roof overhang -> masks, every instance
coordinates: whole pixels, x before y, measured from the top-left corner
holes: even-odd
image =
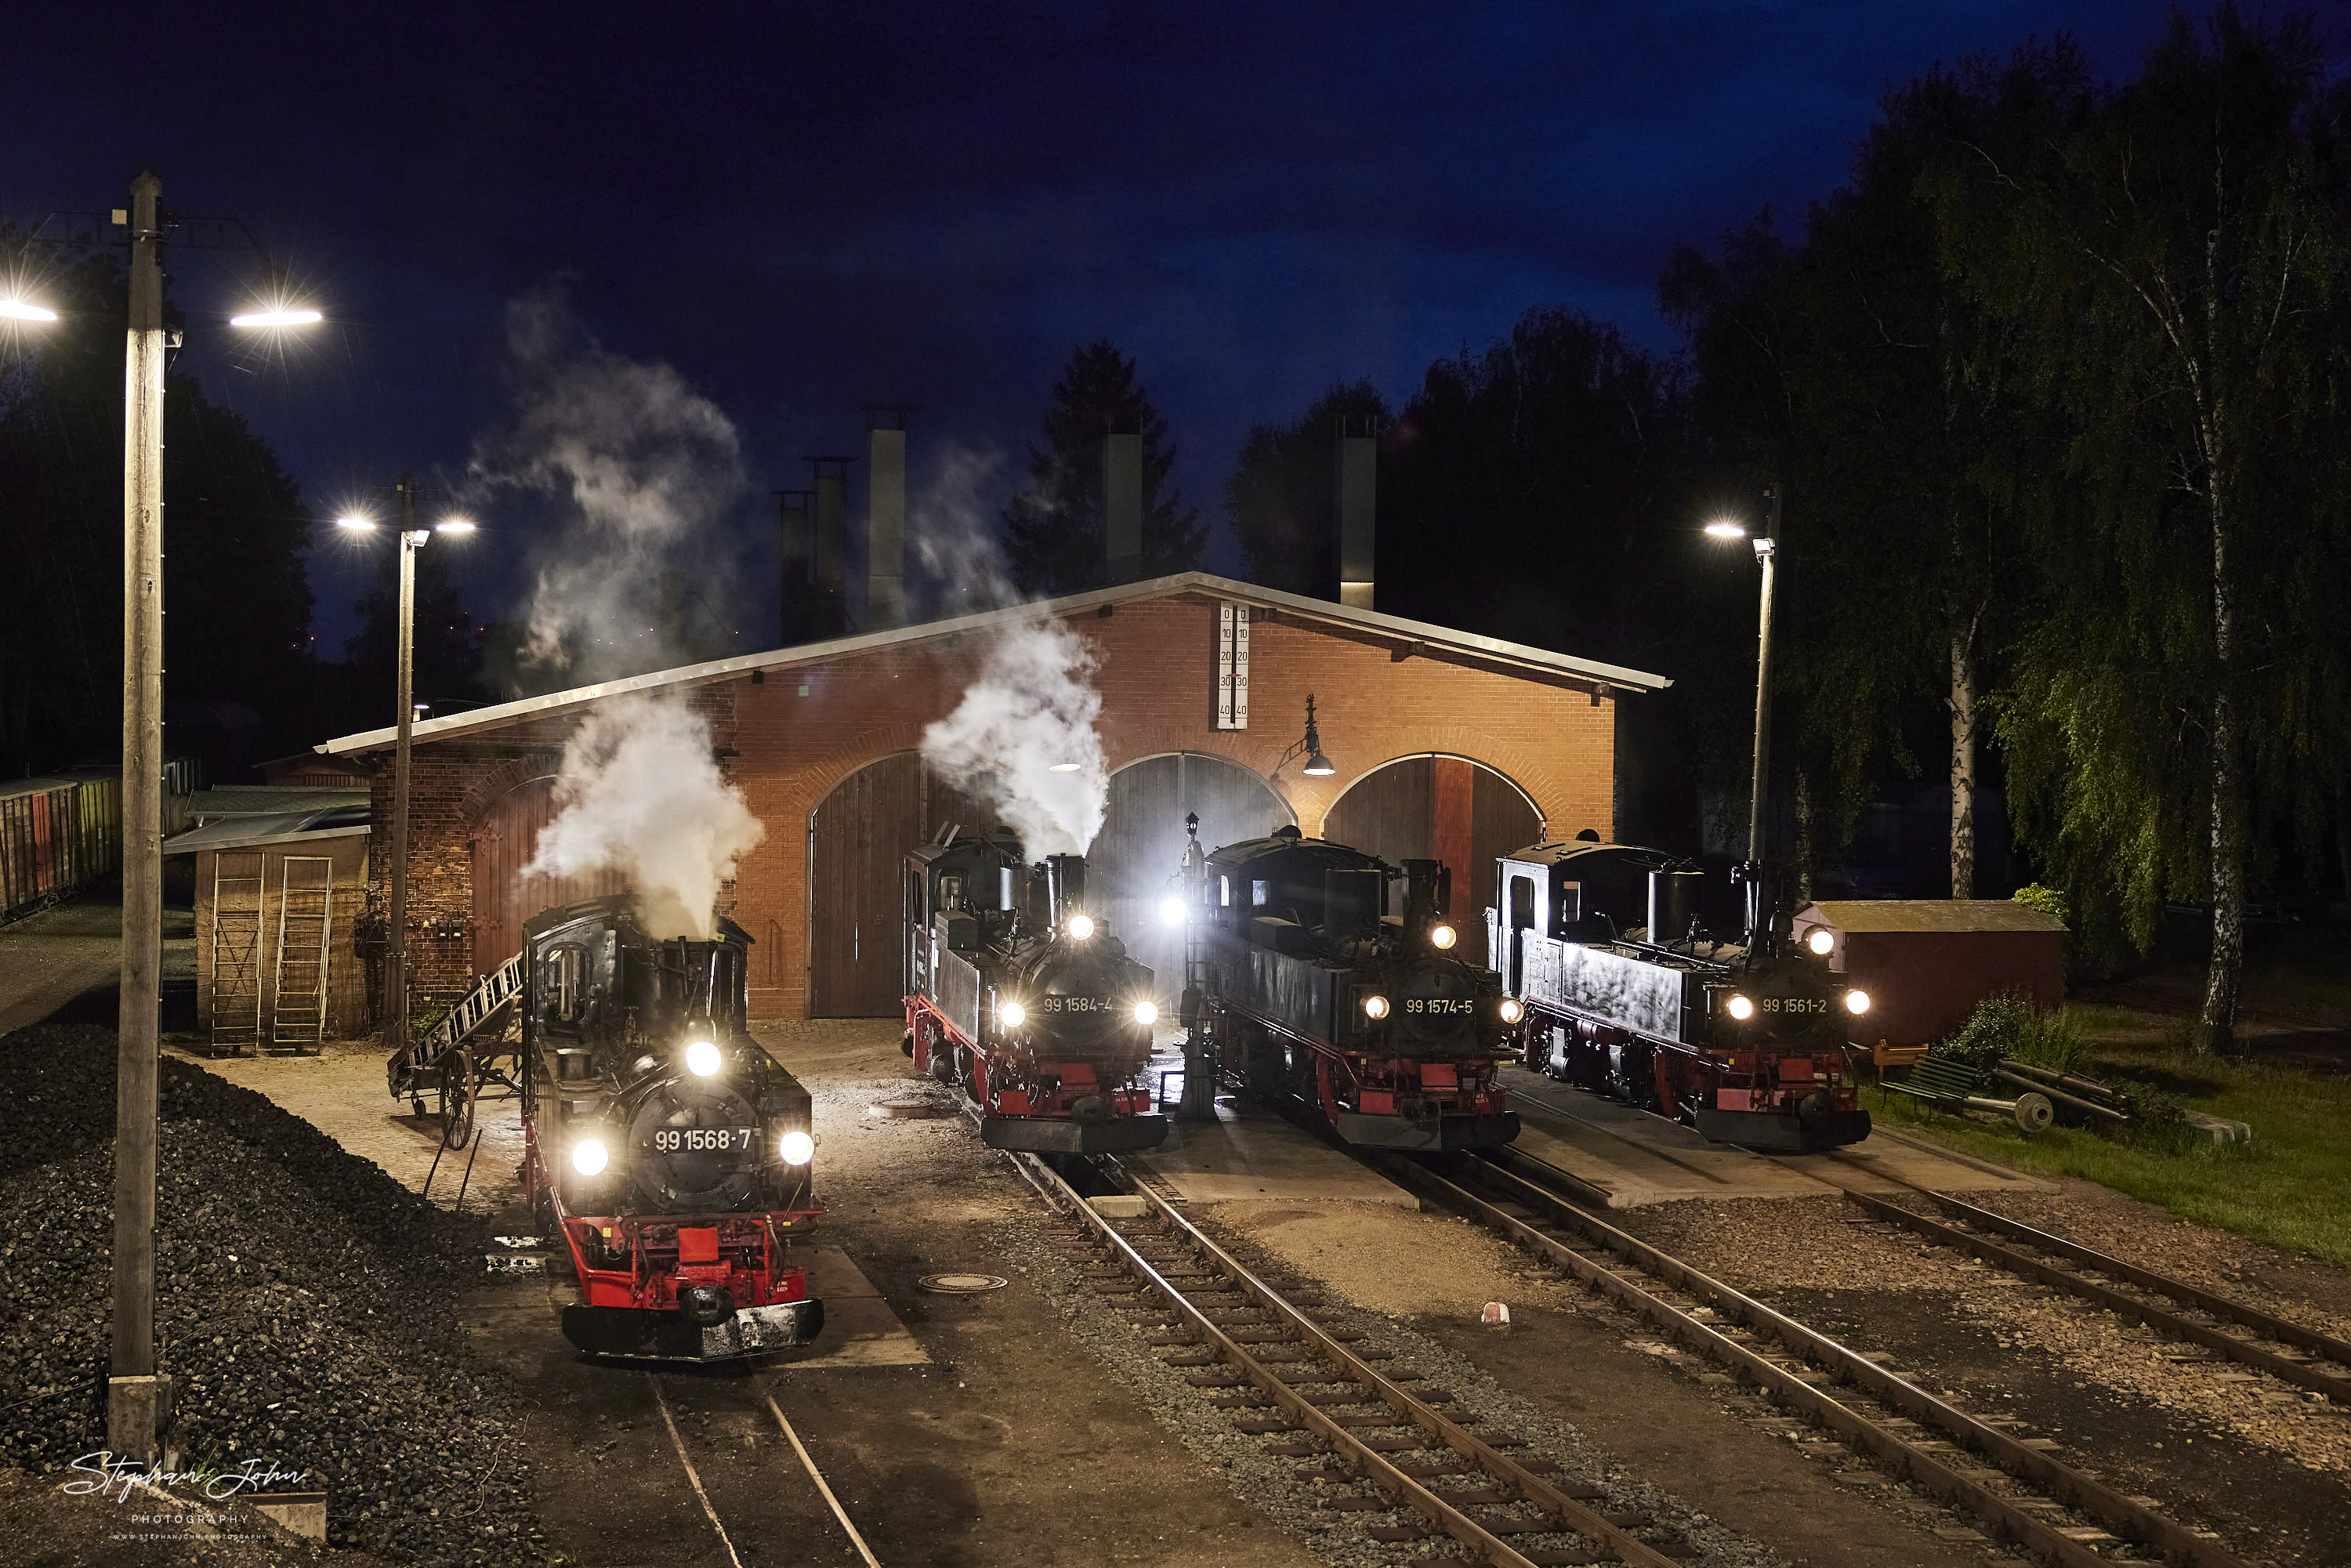
[[[564,716],[609,698],[664,689],[689,689],[764,671],[820,664],[848,656],[988,630],[1027,620],[1067,617],[1141,601],[1196,594],[1271,610],[1278,620],[1318,626],[1355,641],[1386,647],[1397,662],[1417,656],[1606,695],[1614,693],[1660,691],[1673,685],[1667,677],[1194,571],[947,619],[653,672],[436,717],[412,726],[412,744],[456,738],[538,718]],[[330,739],[314,749],[340,757],[379,750],[395,744],[396,728],[388,727]]]

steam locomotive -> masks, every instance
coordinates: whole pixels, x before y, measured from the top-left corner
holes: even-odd
[[[904,863],[904,1048],[920,1070],[960,1088],[981,1111],[982,1141],[997,1148],[1092,1155],[1155,1148],[1166,1134],[1166,1118],[1153,1113],[1151,1092],[1137,1082],[1147,1069],[1158,1010],[1151,969],[1133,960],[1098,916],[1087,912],[1084,858],[1055,854],[1030,867],[1012,830],[1001,828],[986,836],[962,835],[951,825],[935,841],[909,852]]]
[[[1458,931],[1446,917],[1450,874],[1434,860],[1406,860],[1400,870],[1348,845],[1302,838],[1293,826],[1266,837],[1227,845],[1207,853],[1196,922],[1204,915],[1198,1023],[1217,1041],[1220,1060],[1260,1094],[1293,1101],[1320,1116],[1347,1143],[1390,1148],[1444,1151],[1503,1144],[1516,1138],[1520,1121],[1493,1081],[1498,1066],[1513,1056],[1522,1006],[1505,993],[1500,976],[1458,956]],[[1401,914],[1388,915],[1390,882],[1405,883]]]
[[[521,1087],[527,1187],[536,1208],[566,1237],[583,1300],[564,1309],[562,1329],[574,1346],[595,1354],[642,1359],[721,1361],[809,1343],[823,1323],[822,1302],[809,1298],[804,1270],[789,1262],[790,1239],[814,1218],[810,1094],[747,1032],[748,935],[724,919],[715,940],[653,938],[624,894],[545,910],[526,924]]]
[[[1687,862],[1652,849],[1576,841],[1538,844],[1499,858],[1499,908],[1486,910],[1489,959],[1527,1010],[1519,1032],[1527,1066],[1557,1080],[1692,1125],[1710,1140],[1777,1152],[1812,1152],[1857,1142],[1870,1134],[1870,1115],[1859,1107],[1845,1039],[1849,1020],[1869,1010],[1869,995],[1829,972],[1825,943],[1781,952],[1761,875],[1744,867],[1750,943],[1719,943],[1707,935],[1695,910],[1704,874]],[[1639,927],[1617,923],[1636,908],[1646,915]]]

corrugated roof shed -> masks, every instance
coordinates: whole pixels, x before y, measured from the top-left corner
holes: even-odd
[[[165,854],[211,851],[241,850],[363,835],[370,831],[368,806],[364,800],[356,805],[337,805],[321,810],[226,817],[166,840],[162,847]]]
[[[220,787],[195,792],[189,800],[188,811],[200,822],[210,822],[223,818],[249,817],[318,810],[349,805],[366,805],[370,790],[363,781],[355,788],[344,787],[245,785]]]
[[[2064,932],[2067,927],[2053,916],[2010,900],[1832,900],[1816,902],[1799,913],[1799,920],[1816,915],[1817,921],[1846,933],[1917,933]]]

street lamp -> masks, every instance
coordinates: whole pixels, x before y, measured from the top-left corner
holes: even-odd
[[[1749,538],[1761,569],[1758,663],[1747,863],[1739,870],[1746,889],[1749,946],[1751,954],[1770,944],[1771,914],[1762,892],[1764,880],[1766,784],[1769,760],[1771,630],[1774,596],[1774,570],[1781,502],[1778,486],[1765,490],[1765,528],[1761,537],[1751,537],[1746,523],[1727,517],[1706,524],[1705,533],[1719,540]]]
[[[57,311],[24,301],[14,297],[0,300],[0,319],[4,319],[40,323],[51,323],[57,319]]]
[[[417,707],[413,696],[413,613],[415,551],[437,533],[459,537],[475,532],[476,524],[461,515],[445,516],[428,529],[419,526],[416,481],[408,477],[394,487],[399,499],[399,576],[397,622],[396,733],[387,938],[383,983],[385,1040],[390,1051],[403,1051],[408,1043],[408,990],[406,926],[410,775],[412,731]],[[373,518],[356,513],[337,517],[336,527],[357,532],[373,531],[378,526]]]

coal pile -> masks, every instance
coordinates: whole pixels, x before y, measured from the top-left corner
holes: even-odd
[[[175,1378],[176,1427],[186,1464],[227,1467],[253,1458],[310,1474],[298,1488],[329,1492],[329,1542],[423,1564],[540,1563],[543,1536],[531,1514],[518,1410],[492,1370],[468,1362],[455,1316],[458,1297],[476,1275],[485,1243],[482,1220],[444,1213],[261,1096],[169,1059],[162,1063],[156,1311],[164,1371]],[[0,1464],[48,1474],[102,1447],[109,1352],[115,1035],[102,1028],[43,1026],[0,1038]]]

